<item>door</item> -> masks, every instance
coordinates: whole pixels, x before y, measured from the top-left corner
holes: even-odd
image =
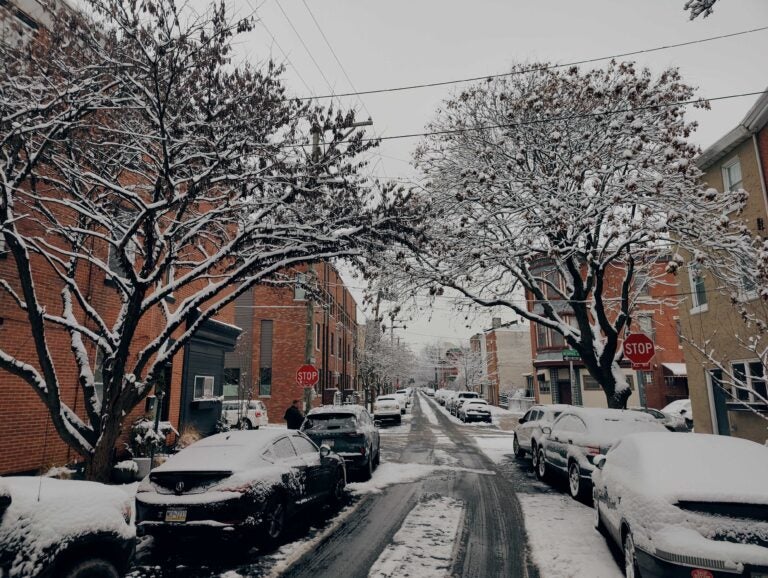
[[[316,445],[302,435],[296,434],[290,438],[295,448],[297,453],[304,463],[306,474],[306,482],[308,497],[312,500],[316,500],[327,494],[331,487],[330,472],[329,466],[323,463]]]
[[[712,389],[715,419],[716,421],[716,434],[731,436],[730,424],[728,418],[727,403],[729,397],[722,384],[722,370],[717,369],[709,371],[710,385]],[[694,416],[686,416],[691,419]]]
[[[289,494],[287,506],[289,514],[297,508],[301,508],[311,501],[311,497],[307,483],[307,467],[303,459],[297,454],[291,441],[288,437],[282,437],[275,441],[272,447],[272,451],[278,461],[289,469],[288,473],[285,477],[284,482]]]
[[[514,431],[518,439],[518,444],[525,449],[530,449],[531,435],[533,428],[538,427],[537,419],[538,417],[538,410],[531,409],[523,417],[524,422]]]
[[[572,389],[570,381],[559,380],[557,383],[558,395],[558,403],[563,404],[572,405]]]

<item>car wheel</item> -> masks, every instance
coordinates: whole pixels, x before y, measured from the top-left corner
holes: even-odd
[[[240,423],[240,429],[243,430],[249,430],[253,428],[252,424],[249,419],[245,418],[243,418]]]
[[[399,415],[396,420],[396,424],[399,425],[401,425],[402,421],[402,419]]]
[[[522,458],[525,456],[526,452],[520,446],[518,440],[517,435],[515,435],[513,441],[513,445],[514,455],[518,458]]]
[[[373,461],[374,460],[373,456],[369,452],[369,456],[366,464],[362,472],[363,481],[369,481],[372,477],[374,468]]]
[[[548,473],[547,468],[545,460],[543,448],[538,449],[536,464],[536,475],[539,480],[546,480]]]
[[[593,498],[593,524],[595,529],[602,534],[604,531],[604,525],[601,518],[599,501],[597,497],[597,492],[595,488],[593,488],[592,496]]]
[[[263,538],[266,546],[275,546],[283,534],[285,528],[286,514],[285,504],[282,498],[278,496],[272,496],[267,503],[263,516],[263,530],[264,534]]]
[[[98,558],[94,558],[76,562],[60,575],[64,578],[119,578],[120,574],[115,566],[110,562],[104,559]]]
[[[346,485],[344,473],[343,469],[339,468],[337,472],[335,482],[329,497],[329,502],[332,506],[337,507],[341,505],[345,497]]]
[[[636,551],[634,541],[632,535],[631,530],[627,529],[623,541],[623,549],[625,564],[625,574],[627,578],[640,578],[641,576],[636,556]]]
[[[583,498],[585,491],[585,484],[587,483],[582,480],[581,475],[580,468],[577,462],[571,461],[568,466],[568,482],[569,492],[572,498],[579,500]]]
[[[380,446],[377,450],[374,460],[374,467],[378,467],[380,463]]]

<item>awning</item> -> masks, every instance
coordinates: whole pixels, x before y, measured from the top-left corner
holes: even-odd
[[[685,363],[662,363],[662,366],[667,369],[675,376],[687,376],[687,368]]]

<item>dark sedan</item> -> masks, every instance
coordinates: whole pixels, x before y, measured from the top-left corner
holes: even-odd
[[[318,445],[327,445],[345,460],[347,468],[361,472],[365,479],[369,479],[380,460],[380,437],[378,429],[375,425],[373,419],[364,407],[353,405],[345,406],[325,406],[311,410],[300,429]]]
[[[342,499],[346,482],[343,460],[327,448],[319,448],[301,432],[267,428],[258,430],[225,432],[203,439],[182,451],[154,470],[139,486],[136,497],[137,535],[151,535],[159,539],[187,535],[252,536],[271,546],[278,542],[289,519],[310,505],[326,502],[337,503]]]

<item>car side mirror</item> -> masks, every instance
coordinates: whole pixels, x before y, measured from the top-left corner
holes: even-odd
[[[319,450],[321,458],[325,458],[329,456],[331,454],[331,450],[329,446],[325,445],[321,445],[320,450]]]
[[[550,427],[545,426],[541,428],[543,433],[547,435],[551,434],[551,430],[552,431]]]
[[[598,469],[602,470],[605,464],[606,460],[606,456],[604,455],[598,455],[593,458],[593,465]]]
[[[520,424],[524,424],[526,421],[524,417],[520,417],[518,420],[519,425]]]

